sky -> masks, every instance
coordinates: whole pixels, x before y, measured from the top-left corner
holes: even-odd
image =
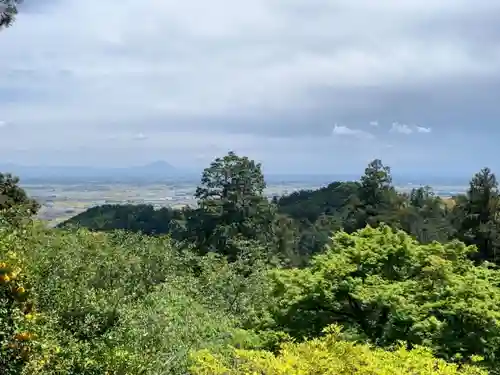
[[[128,166],[164,160],[180,168],[194,169],[206,167],[212,159],[233,150],[263,163],[264,170],[274,173],[360,173],[369,161],[378,157],[395,172],[407,174],[468,175],[485,166],[500,171],[500,161],[496,147],[500,140],[500,26],[500,2],[488,0],[338,0],[210,0],[147,0],[25,0],[15,25],[0,32],[0,161],[31,165],[85,165]]]

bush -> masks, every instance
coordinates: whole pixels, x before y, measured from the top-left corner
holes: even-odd
[[[8,375],[27,373],[35,373],[57,347],[50,345],[48,340],[44,341],[43,323],[45,318],[35,310],[35,306],[33,298],[24,269],[25,265],[22,242],[18,241],[18,235],[28,235],[24,230],[14,230],[3,220],[0,224],[0,352],[0,373]]]
[[[336,322],[349,329],[350,334],[381,346],[389,346],[399,341],[406,341],[411,345],[423,345],[432,348],[435,354],[447,360],[458,361],[469,361],[475,354],[484,357],[485,363],[494,368],[496,359],[500,354],[500,271],[483,266],[475,266],[467,257],[476,249],[455,241],[447,244],[435,243],[424,245],[418,243],[405,233],[383,226],[377,229],[368,227],[350,235],[343,232],[335,233],[328,251],[315,257],[309,268],[302,270],[278,271],[274,273],[275,294],[280,298],[274,313],[280,326],[299,339],[303,335],[314,337],[325,327]]]
[[[320,339],[315,339],[299,344],[290,343],[284,344],[279,354],[274,356],[271,352],[234,349],[227,354],[214,354],[207,350],[199,351],[193,354],[191,370],[193,375],[238,375],[255,374],[278,375],[349,375],[353,374],[362,375],[391,375],[395,374],[428,375],[485,375],[486,372],[478,368],[467,366],[460,367],[435,358],[428,349],[422,348],[408,350],[402,346],[393,351],[387,351],[340,340],[340,330],[336,327],[332,327],[327,330],[327,335]]]
[[[49,374],[130,374],[178,374],[187,372],[187,357],[190,350],[223,346],[252,335],[236,328],[252,316],[253,286],[257,285],[249,275],[242,275],[236,264],[230,265],[224,259],[210,256],[198,258],[189,252],[180,251],[167,236],[154,238],[121,232],[107,233],[94,233],[84,230],[69,231],[49,229],[35,222],[17,226],[2,226],[0,232],[1,255],[15,252],[19,259],[23,259],[24,278],[29,281],[31,297],[44,318],[39,320],[38,354],[27,359],[18,369],[26,373]],[[240,312],[244,315],[238,318],[235,314]],[[12,359],[5,359],[12,366]],[[245,286],[245,280],[252,281]],[[197,266],[192,268],[194,259]],[[15,307],[21,311],[23,306]]]

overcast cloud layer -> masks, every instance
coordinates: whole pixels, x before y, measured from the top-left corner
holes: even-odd
[[[151,0],[144,2],[128,0],[26,0],[15,26],[0,32],[0,160],[27,164],[134,165],[163,159],[179,167],[198,168],[231,149],[262,161],[269,172],[360,173],[367,162],[377,156],[401,173],[468,174],[487,164],[500,172],[500,160],[495,153],[500,137],[498,99],[500,95],[500,2],[488,0],[377,0],[320,1],[316,0],[211,0]]]

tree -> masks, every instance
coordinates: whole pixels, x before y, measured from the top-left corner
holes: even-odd
[[[445,202],[440,197],[436,196],[430,187],[426,186],[412,190],[407,197],[409,204],[401,210],[400,214],[401,228],[415,236],[420,243],[429,243],[433,241],[445,242],[451,237],[453,230]]]
[[[480,172],[476,173],[470,182],[466,197],[456,208],[456,211],[462,215],[458,217],[458,235],[461,240],[468,244],[476,245],[479,250],[476,257],[480,260],[487,260],[495,262],[499,261],[497,254],[500,246],[500,222],[498,216],[498,212],[500,205],[500,199],[498,187],[498,183],[496,177],[489,168],[483,168]]]
[[[299,266],[303,264],[304,260],[308,258],[309,254],[301,254],[302,247],[299,247],[300,243],[300,229],[294,219],[284,214],[277,214],[273,224],[274,239],[271,244],[277,253],[281,255],[287,266]]]
[[[392,179],[390,167],[384,166],[381,160],[375,159],[368,165],[363,176],[361,178],[361,183],[360,196],[366,203],[377,204],[383,196],[385,191],[391,187]]]
[[[279,297],[272,303],[278,328],[283,329],[297,338],[318,336],[323,328],[331,324],[341,324],[352,336],[387,348],[400,341],[406,341],[409,347],[421,345],[431,348],[436,355],[447,360],[467,362],[477,356],[485,357],[483,364],[496,369],[500,346],[500,271],[484,266],[476,266],[468,258],[475,248],[456,241],[445,244],[435,243],[424,245],[417,242],[405,233],[384,225],[375,229],[368,227],[352,234],[337,232],[332,237],[331,244],[326,252],[313,258],[309,267],[301,270],[277,270],[272,275],[275,285],[273,294]]]
[[[392,185],[392,178],[390,168],[383,165],[381,160],[375,158],[367,167],[364,174],[360,180],[361,184],[357,195],[352,197],[351,205],[353,208],[346,221],[346,227],[350,229],[358,229],[362,228],[367,224],[375,226],[382,222],[397,224],[398,222],[395,213],[403,199],[397,193]]]
[[[434,197],[435,195],[432,190],[429,186],[424,186],[426,187],[420,187],[416,189],[412,189],[412,190],[409,197],[411,205],[415,207],[422,208],[426,206]]]
[[[188,230],[199,249],[203,252],[216,251],[233,258],[238,254],[238,240],[255,240],[267,244],[270,236],[275,215],[273,207],[264,195],[264,190],[266,186],[261,169],[261,165],[245,157],[239,157],[234,152],[230,152],[224,158],[217,158],[203,173],[200,186],[196,190],[195,196],[198,201],[198,210],[193,212],[188,219]]]
[[[26,212],[30,215],[36,214],[41,206],[33,199],[29,198],[25,190],[19,186],[19,178],[8,173],[4,174],[0,173],[0,211],[5,211],[18,208]]]
[[[4,27],[9,27],[14,21],[18,11],[17,6],[24,0],[0,0],[0,29]]]

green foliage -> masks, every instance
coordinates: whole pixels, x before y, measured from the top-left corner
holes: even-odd
[[[19,185],[19,178],[7,173],[5,174],[0,173],[0,211],[6,212],[7,211],[11,211],[15,208],[24,210],[27,215],[32,215],[37,213],[40,207],[40,205],[34,200],[28,197],[27,193]]]
[[[353,299],[364,306],[362,310],[344,306],[343,310],[366,320],[366,324],[354,317],[339,322],[381,345],[386,345],[412,337],[423,337],[418,343],[430,345],[441,356],[447,353],[468,355],[462,348],[470,349],[471,339],[457,340],[458,324],[440,333],[428,318],[416,321],[408,337],[401,334],[399,313],[419,317],[425,316],[419,305],[434,305],[445,297],[433,294],[428,298],[423,294],[432,289],[428,279],[441,282],[450,266],[454,271],[445,279],[451,285],[457,276],[478,269],[465,258],[471,249],[463,246],[418,245],[401,233],[393,233],[386,227],[365,230],[355,235],[338,234],[331,250],[315,258],[309,270],[272,271],[273,285],[269,284],[270,265],[258,256],[262,251],[251,251],[252,243],[240,245],[243,250],[232,262],[214,252],[200,257],[186,250],[176,248],[168,238],[148,237],[120,232],[104,234],[79,230],[71,232],[47,229],[35,222],[21,227],[3,226],[0,237],[2,259],[15,252],[22,262],[33,303],[42,318],[28,332],[36,332],[31,351],[17,373],[62,374],[97,374],[106,372],[120,374],[177,374],[186,372],[189,352],[206,349],[225,360],[231,357],[228,344],[244,349],[275,351],[281,341],[289,341],[285,332],[296,333],[296,322],[286,320],[286,310],[301,304],[306,290],[314,294],[308,303],[316,305],[311,314],[303,308],[294,310],[294,321],[302,320],[303,332],[313,333],[312,325],[322,329],[330,323],[325,320],[321,327],[313,315],[320,313],[317,302],[325,306],[336,299],[339,312],[345,300],[346,287]],[[477,290],[467,291],[472,285],[470,277],[458,287],[457,295],[445,302],[443,310],[458,309],[453,303],[465,307],[476,306],[476,319],[484,319],[476,326],[470,326],[466,332],[493,332],[486,341],[491,353],[495,352],[495,331],[494,318],[496,300],[482,307],[470,298],[479,298]],[[377,329],[374,318],[378,310],[387,306],[394,310],[394,315],[383,324],[384,330]],[[485,268],[475,277],[484,302],[492,292],[478,281],[493,272]],[[452,263],[443,270],[426,269],[435,264],[425,260],[438,255]],[[440,277],[422,276],[416,284],[403,285],[418,273],[437,273]],[[389,268],[382,262],[391,253],[400,254],[393,261],[394,269]],[[279,354],[274,365],[277,371],[285,364]],[[448,348],[436,350],[436,342],[448,343]],[[329,348],[323,363],[337,352]],[[308,362],[298,356],[297,365],[306,366]],[[352,352],[354,357],[365,363],[360,353]],[[458,342],[456,347],[449,346],[453,339]],[[364,279],[366,285],[357,281],[356,277]],[[481,353],[489,360],[488,350]],[[25,332],[27,325],[21,326],[21,332]],[[378,350],[381,356],[390,355]]]
[[[129,205],[107,204],[101,206],[93,207],[83,212],[58,225],[59,228],[77,227],[81,227],[96,231],[103,231],[124,230],[130,232],[140,233],[151,235],[171,234],[175,238],[182,238],[183,234],[175,230],[180,227],[176,224],[185,220],[188,210],[178,210],[164,207],[156,210],[152,205],[140,204],[142,205]]]
[[[148,205],[109,205],[93,208],[52,230],[31,219],[38,208],[11,175],[1,175],[0,237],[0,373],[13,374],[186,374],[189,366],[189,353],[194,353],[191,370],[195,374],[238,374],[255,373],[278,374],[378,374],[401,373],[444,374],[484,374],[478,368],[464,366],[473,362],[496,373],[500,348],[500,271],[484,260],[497,261],[498,238],[498,191],[495,177],[487,168],[472,178],[468,195],[454,197],[454,207],[434,195],[429,187],[418,188],[407,194],[398,193],[392,185],[390,170],[378,159],[369,164],[359,182],[336,182],[315,191],[300,191],[269,202],[264,194],[265,183],[260,164],[231,152],[205,170],[196,193],[199,207],[180,210],[156,209]],[[342,332],[338,329],[323,331],[332,324],[342,326]]]
[[[278,375],[314,375],[318,374],[331,375],[382,375],[403,374],[450,375],[454,374],[475,375],[486,375],[486,372],[478,368],[467,366],[459,367],[434,358],[429,350],[418,347],[410,351],[400,345],[394,351],[385,351],[365,345],[357,345],[353,343],[341,341],[338,327],[330,327],[323,338],[310,340],[300,344],[288,343],[283,345],[278,355],[263,351],[244,350],[234,349],[227,355],[214,354],[207,350],[203,350],[194,354],[191,369],[193,375],[234,375],[255,374]]]
[[[380,160],[375,160],[369,164],[359,182],[334,182],[327,186],[317,190],[299,191],[280,198],[277,202],[279,212],[293,219],[294,225],[288,226],[294,229],[286,232],[286,237],[289,244],[286,252],[294,265],[303,265],[311,255],[323,251],[331,232],[342,228],[349,233],[369,225],[376,226],[383,222],[395,228],[402,228],[423,243],[429,243],[436,240],[446,243],[454,233],[448,210],[442,200],[434,195],[429,187],[416,188],[409,194],[400,194],[393,188],[390,168],[383,165]]]
[[[271,266],[263,260],[255,257],[258,252],[242,252],[234,261],[230,262],[225,258],[215,253],[211,253],[201,257],[192,258],[191,266],[196,276],[196,284],[192,284],[192,293],[200,299],[204,299],[209,305],[223,311],[227,314],[234,317],[239,327],[250,329],[256,329],[270,325],[269,305],[271,298],[271,290],[266,276]]]
[[[11,26],[14,21],[16,16],[18,12],[18,5],[24,0],[0,0],[0,29]]]
[[[357,192],[356,196],[352,197],[350,204],[352,207],[345,221],[344,227],[349,232],[362,228],[366,225],[376,226],[383,222],[398,227],[399,223],[397,212],[402,205],[404,198],[397,194],[392,184],[392,178],[390,168],[382,164],[381,160],[376,159],[369,164],[365,170],[365,174],[360,178],[360,187]]]
[[[277,219],[274,231],[277,247],[280,253],[285,255],[292,265],[304,265],[311,255],[322,251],[327,243],[332,230],[338,230],[343,227],[345,218],[351,210],[350,204],[352,199],[358,192],[360,185],[356,182],[335,182],[317,190],[302,190],[280,198],[276,203],[280,215]]]
[[[323,328],[333,323],[340,323],[364,338],[378,345],[386,346],[405,340],[411,345],[424,345],[430,347],[438,356],[451,360],[469,360],[476,355],[483,355],[485,364],[493,366],[500,352],[500,272],[483,266],[475,266],[467,257],[476,250],[456,241],[445,244],[435,243],[424,245],[418,243],[402,231],[394,231],[385,225],[375,229],[368,227],[353,234],[338,232],[332,238],[332,244],[326,252],[313,258],[310,268],[302,270],[283,270],[274,272],[275,293],[282,297],[276,308],[277,322],[296,337],[318,335]]]
[[[218,158],[205,171],[198,191],[199,205],[197,209],[170,210],[166,209],[155,210],[151,205],[108,205],[92,208],[60,225],[64,227],[76,224],[93,230],[106,231],[116,229],[122,229],[150,234],[170,234],[175,240],[183,240],[188,244],[193,244],[202,254],[216,251],[234,259],[241,250],[238,246],[245,241],[253,241],[270,256],[277,255],[287,266],[305,266],[312,255],[323,251],[332,231],[343,229],[350,233],[369,224],[376,225],[382,221],[396,228],[403,229],[425,244],[437,240],[446,243],[455,232],[452,226],[452,216],[440,197],[435,197],[429,188],[415,189],[410,195],[397,193],[393,187],[389,168],[384,166],[379,159],[369,164],[359,182],[335,182],[317,190],[300,191],[278,198],[269,203],[263,195],[264,180],[259,165],[249,159],[230,153],[223,158]]]
[[[5,374],[20,374],[26,365],[33,356],[37,348],[34,339],[34,333],[32,329],[32,323],[35,315],[29,297],[29,293],[25,286],[25,279],[22,273],[22,262],[18,257],[16,250],[16,244],[12,243],[12,239],[3,237],[0,242],[0,247],[5,248],[9,247],[11,250],[0,253],[0,349],[2,354],[0,356],[0,373]]]
[[[227,310],[209,304],[214,299],[208,292],[220,295],[219,289],[228,285],[205,285],[210,281],[204,278],[205,288],[203,292],[194,287],[201,284],[187,265],[190,258],[173,245],[169,238],[147,237],[119,232],[109,234],[93,233],[82,229],[70,232],[45,228],[36,222],[22,227],[2,226],[0,233],[0,259],[6,258],[8,253],[16,253],[23,262],[33,301],[44,320],[40,335],[40,356],[30,358],[23,368],[38,374],[99,374],[104,373],[157,374],[160,369],[163,374],[178,374],[185,370],[188,350],[232,342],[232,333],[238,320],[228,314]],[[1,302],[8,305],[11,301],[2,296]]]
[[[454,233],[451,220],[448,209],[444,201],[440,197],[436,197],[429,187],[420,187],[411,191],[408,197],[409,203],[400,209],[399,218],[401,223],[400,227],[417,238],[421,243],[430,243],[433,241],[446,242],[452,237]]]
[[[474,176],[470,183],[466,198],[459,203],[455,208],[458,213],[458,237],[468,244],[473,244],[477,246],[479,250],[476,259],[497,262],[499,261],[500,241],[500,222],[498,214],[500,207],[500,197],[498,189],[498,183],[494,174],[488,168],[484,168]]]
[[[186,280],[175,279],[156,288],[144,298],[128,304],[121,305],[118,310],[121,322],[102,337],[106,344],[104,360],[107,368],[119,369],[129,374],[179,374],[185,371],[187,357],[190,351],[202,348],[215,348],[230,341],[233,323],[230,318],[214,309],[205,306],[186,294],[183,290]],[[121,357],[115,355],[122,352]]]
[[[275,214],[272,206],[263,193],[266,185],[261,170],[261,166],[246,157],[240,157],[230,151],[225,157],[216,159],[203,173],[200,185],[197,189],[195,196],[198,200],[199,209],[195,211],[187,218],[188,236],[202,253],[212,252],[216,251],[234,259],[241,250],[237,246],[241,239],[267,243],[270,237]]]
[[[359,182],[334,182],[317,190],[301,190],[282,197],[277,202],[280,213],[285,214],[297,220],[306,220],[312,224],[323,215],[335,215],[344,209],[350,198],[358,193],[360,186]]]

